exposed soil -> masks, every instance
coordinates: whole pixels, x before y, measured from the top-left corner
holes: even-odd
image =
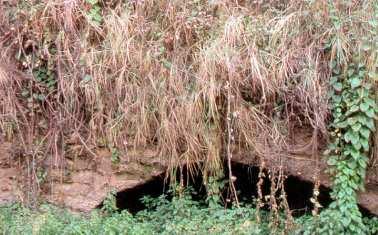
[[[18,180],[18,169],[12,162],[10,158],[10,153],[9,151],[11,147],[11,143],[7,143],[3,142],[4,143],[0,143],[0,204],[8,203],[22,200],[22,194],[19,187]]]
[[[68,208],[74,211],[88,212],[100,205],[108,193],[113,189],[120,192],[139,186],[151,180],[165,172],[166,164],[158,158],[155,149],[130,151],[125,156],[121,156],[119,164],[113,164],[111,160],[111,152],[103,148],[94,150],[96,157],[84,156],[79,155],[65,161],[64,165],[56,166],[47,162],[48,167],[49,181],[44,183],[40,188],[39,194],[49,202]],[[310,154],[296,152],[291,154],[279,156],[265,156],[265,168],[277,170],[281,164],[284,174],[290,175],[289,179],[297,179],[314,182],[317,174],[321,185],[324,190],[331,186],[329,176],[325,173],[326,165],[323,159],[316,160],[317,156]],[[17,161],[13,159],[11,153],[12,143],[2,142],[0,146],[0,204],[24,200],[28,188],[27,183],[22,176],[26,174],[25,171]],[[378,215],[378,175],[377,166],[370,168],[367,174],[366,192],[359,192],[359,204],[371,213]],[[234,156],[233,161],[244,165],[259,166],[261,159],[252,153],[239,151]],[[310,135],[298,135],[297,143],[304,144],[310,139]],[[298,204],[305,205],[301,201],[304,197],[296,198],[292,196],[288,199],[292,205]],[[238,177],[240,169],[234,168],[234,174]],[[309,193],[308,186],[303,190],[302,194]],[[253,182],[256,177],[250,178],[242,179]],[[290,180],[285,183],[289,184]]]
[[[49,181],[43,184],[40,189],[40,195],[46,200],[54,204],[66,207],[74,211],[88,212],[100,204],[111,190],[121,191],[134,187],[143,183],[164,172],[164,167],[152,157],[156,156],[145,151],[141,153],[137,151],[131,152],[115,166],[111,161],[111,153],[105,149],[100,149],[95,152],[97,157],[76,157],[72,159],[68,159],[64,167],[60,166],[51,167],[49,170]],[[17,201],[23,201],[23,199],[28,192],[27,182],[23,181],[20,173],[24,173],[25,170],[12,161],[10,151],[13,146],[9,143],[2,143],[0,149],[0,178],[0,203],[2,204]]]

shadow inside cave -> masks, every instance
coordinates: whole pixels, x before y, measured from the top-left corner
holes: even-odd
[[[146,208],[141,199],[145,196],[149,196],[155,198],[165,194],[169,200],[173,197],[170,189],[170,179],[165,177],[166,172],[153,178],[145,183],[132,188],[121,191],[116,194],[116,204],[119,210],[127,210],[131,213],[134,214]],[[310,200],[313,194],[314,183],[303,180],[296,176],[289,175],[284,182],[284,186],[287,197],[288,204],[294,216],[300,216],[311,212],[313,205]],[[258,197],[257,186],[258,181],[259,167],[251,166],[239,163],[232,163],[232,170],[233,174],[236,178],[234,184],[237,191],[239,201],[245,204],[255,203],[255,199]],[[183,166],[184,186],[193,188],[192,197],[193,200],[202,201],[206,198],[206,190],[200,172],[189,174],[187,168]],[[320,185],[319,191],[318,202],[326,209],[332,201],[330,194],[330,189]],[[266,177],[261,187],[263,197],[270,195],[271,182]],[[222,199],[224,207],[231,207],[230,202],[230,191],[226,188],[222,194]],[[369,211],[360,207],[361,212],[365,216],[370,216]],[[269,206],[264,206],[263,210],[269,210]],[[225,167],[225,175],[227,175],[227,167]],[[179,179],[179,173],[175,178]],[[97,207],[101,208],[102,204]],[[277,192],[277,197],[280,192]]]

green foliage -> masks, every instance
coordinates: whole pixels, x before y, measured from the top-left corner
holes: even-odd
[[[219,205],[215,207],[208,207],[204,201],[193,201],[189,192],[185,191],[181,197],[175,197],[169,201],[165,194],[157,198],[144,197],[143,201],[147,208],[133,216],[125,210],[119,212],[115,206],[114,192],[108,196],[101,211],[95,210],[88,216],[73,214],[55,207],[43,204],[38,210],[34,211],[17,204],[0,207],[0,234],[14,235],[33,234],[110,234],[159,234],[259,234],[264,235],[273,234],[269,222],[269,213],[265,211],[260,211],[261,223],[256,222],[256,209],[242,204],[240,208],[225,209]],[[311,216],[306,215],[296,219],[297,227],[289,233],[282,227],[275,228],[275,234],[300,234],[312,234],[309,229],[320,221]],[[364,218],[367,234],[376,234],[378,227],[378,218]],[[284,220],[284,215],[280,219]],[[341,234],[336,232],[332,234]]]
[[[99,4],[98,0],[86,0],[86,1],[90,6],[90,8],[88,12],[87,11],[87,16],[91,22],[98,26],[99,25],[101,24],[103,20],[102,13],[102,9]]]
[[[24,89],[21,94],[23,98],[27,99],[29,108],[30,107],[34,105],[31,104],[40,102],[45,101],[47,96],[56,90],[56,88],[57,82],[53,71],[47,68],[47,66],[45,67],[41,67],[34,69],[33,74],[38,89],[34,89],[36,91],[29,91],[33,89],[25,89]]]
[[[118,149],[114,147],[112,147],[110,148],[111,152],[111,160],[112,164],[116,165],[119,164],[120,160],[120,153]]]
[[[37,211],[32,211],[19,205],[14,205],[6,207],[0,207],[0,234],[7,234],[11,235],[16,234],[209,234],[270,234],[267,222],[258,225],[254,220],[254,209],[249,207],[244,207],[227,210],[221,207],[215,208],[204,207],[200,202],[193,201],[187,193],[184,197],[178,198],[174,198],[170,202],[164,195],[156,199],[148,198],[144,199],[148,209],[140,212],[134,216],[125,211],[119,213],[114,210],[111,214],[107,208],[107,213],[100,213],[96,210],[88,217],[73,215],[67,212],[51,206],[43,206]],[[268,215],[263,218],[267,219]],[[109,204],[104,203],[104,206]]]
[[[221,197],[222,189],[224,188],[227,181],[224,178],[223,174],[217,177],[209,177],[207,184],[206,183],[207,195],[206,202],[208,203],[209,207],[213,208],[214,207],[218,207],[221,201]]]
[[[357,205],[357,199],[356,190],[364,190],[364,182],[369,153],[371,132],[375,130],[374,120],[377,110],[377,106],[371,94],[371,85],[365,81],[367,74],[365,65],[357,61],[348,65],[345,71],[341,71],[341,66],[334,63],[332,68],[333,74],[329,84],[333,87],[331,95],[333,122],[331,125],[333,140],[328,149],[327,154],[329,155],[328,164],[331,167],[329,171],[333,177],[333,191],[331,195],[335,201],[331,204],[329,208],[321,213],[318,221],[320,225],[316,230],[319,234],[363,234],[367,232],[367,228],[363,222],[362,217]]]
[[[103,204],[102,210],[107,213],[111,214],[117,211],[118,209],[116,203],[116,191],[114,190],[112,190],[107,196],[104,201]]]
[[[364,190],[364,184],[366,169],[368,164],[370,147],[372,132],[375,131],[375,124],[374,120],[378,111],[376,103],[371,90],[371,74],[376,71],[370,71],[365,64],[363,59],[358,56],[354,58],[352,63],[345,64],[346,60],[341,49],[336,49],[335,59],[331,63],[332,76],[330,80],[331,91],[330,92],[330,99],[332,106],[332,122],[330,126],[331,131],[332,141],[326,153],[329,157],[327,162],[330,167],[329,171],[333,179],[333,190],[331,196],[335,201],[315,219],[305,234],[375,234],[374,225],[368,224],[363,220],[357,204],[357,190]],[[340,11],[337,10],[332,2],[329,2],[331,20],[336,30],[340,30],[343,26],[343,22]],[[361,52],[354,52],[359,55],[370,50],[371,43],[366,43]],[[364,40],[368,42],[372,41]]]
[[[53,71],[45,67],[41,67],[37,69],[36,69],[33,74],[35,79],[38,83],[40,85],[44,87],[50,92],[54,91],[56,88],[56,84],[57,82],[54,75]]]

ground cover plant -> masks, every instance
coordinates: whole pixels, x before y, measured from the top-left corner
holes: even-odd
[[[244,205],[230,209],[225,209],[222,205],[208,207],[204,201],[193,201],[188,194],[180,198],[177,197],[172,200],[167,200],[164,195],[158,198],[143,198],[148,208],[139,212],[135,215],[131,215],[127,210],[117,211],[115,207],[107,205],[101,210],[97,210],[86,216],[72,214],[67,211],[48,205],[41,206],[37,211],[26,208],[19,204],[0,207],[0,233],[9,235],[18,234],[107,234],[229,234],[302,234],[307,232],[310,224],[314,222],[312,216],[305,216],[297,218],[294,225],[289,229],[284,226],[275,228],[269,219],[269,213],[265,211],[262,213],[261,222],[256,222],[256,209],[248,205]],[[365,224],[367,225],[365,234],[375,234],[378,230],[378,222],[377,218],[369,219],[365,218]],[[110,204],[114,203],[110,197],[106,203]]]

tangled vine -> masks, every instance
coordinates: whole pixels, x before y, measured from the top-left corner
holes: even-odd
[[[365,81],[367,74],[365,65],[361,63],[355,62],[346,67],[346,71],[341,71],[340,65],[334,64],[332,69],[333,73],[330,83],[332,87],[331,95],[333,122],[331,125],[333,140],[328,149],[329,153],[328,165],[331,166],[330,172],[333,177],[333,189],[332,196],[335,201],[330,205],[329,216],[325,216],[324,220],[332,221],[332,223],[326,223],[331,227],[325,228],[329,231],[338,231],[350,234],[359,234],[364,233],[365,227],[362,221],[362,216],[357,205],[357,198],[356,191],[364,189],[364,182],[367,165],[369,160],[368,155],[370,148],[370,139],[375,128],[374,120],[377,108],[375,101],[372,97],[371,88],[371,84]]]
[[[374,98],[371,80],[377,76],[376,68],[369,68],[363,58],[356,56],[351,63],[346,64],[341,62],[340,57],[333,60],[331,64],[332,76],[330,80],[331,89],[330,92],[331,111],[333,120],[330,126],[332,140],[326,152],[328,159],[327,163],[330,167],[329,171],[333,179],[333,190],[331,195],[334,201],[327,210],[324,210],[319,217],[319,224],[307,231],[311,233],[315,231],[320,234],[367,234],[370,232],[365,225],[357,204],[357,190],[364,190],[364,183],[366,171],[369,159],[369,153],[371,146],[371,138],[375,129],[375,119],[378,112],[378,108]],[[378,45],[376,39],[378,24],[378,3],[375,7],[375,17],[369,23],[372,29],[371,33],[372,39],[367,39],[365,44],[361,47],[362,51],[357,52],[358,55],[365,53],[377,64],[376,45]],[[334,5],[330,3],[330,11],[335,29],[340,29],[343,21],[339,18]]]

